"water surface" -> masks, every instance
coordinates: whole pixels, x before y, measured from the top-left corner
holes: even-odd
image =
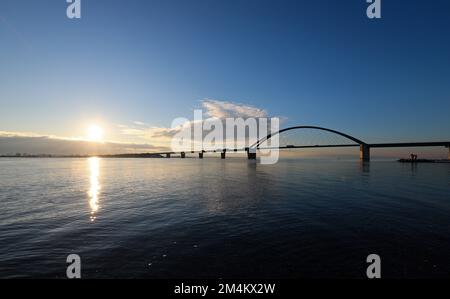
[[[100,159],[0,159],[0,278],[65,278],[66,257],[73,252],[82,257],[82,278],[337,278],[364,278],[367,266],[366,257],[374,252],[382,257],[382,273],[384,277],[450,277],[450,164],[421,164],[413,166],[391,162],[372,162],[368,166],[356,161],[305,160],[285,159],[272,166],[260,165],[244,159]]]

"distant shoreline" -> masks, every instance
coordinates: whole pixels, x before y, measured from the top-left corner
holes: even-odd
[[[105,158],[165,158],[160,154],[147,153],[144,153],[140,154],[126,154],[104,155],[48,155],[50,154],[44,155],[45,154],[39,155],[0,155],[0,158],[90,158],[94,157]]]
[[[160,154],[156,153],[142,153],[138,154],[124,154],[102,155],[52,155],[48,154],[34,155],[29,154],[13,155],[0,155],[0,159],[5,158],[35,159],[42,158],[47,158],[49,159],[54,158],[58,159],[59,158],[112,158],[143,158],[158,159],[162,159],[166,158],[165,155]],[[410,164],[425,163],[450,163],[450,159],[421,159],[414,161],[409,159],[405,159],[387,158],[390,160],[405,164],[410,163]],[[189,156],[185,158],[190,158]]]

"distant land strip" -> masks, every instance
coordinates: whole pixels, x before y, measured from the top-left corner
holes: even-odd
[[[0,155],[0,158],[89,158],[93,157],[106,158],[162,158],[164,157],[160,154],[152,153],[141,153],[137,154],[124,154],[102,155],[62,155],[40,154],[36,155],[28,154],[4,155]]]

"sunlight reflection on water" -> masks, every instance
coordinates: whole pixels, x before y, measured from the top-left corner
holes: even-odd
[[[99,204],[99,196],[101,187],[99,181],[99,177],[100,173],[99,169],[100,163],[100,159],[96,157],[88,158],[90,177],[90,188],[88,192],[90,209],[91,210],[90,219],[93,223],[96,219],[96,215],[100,207]]]

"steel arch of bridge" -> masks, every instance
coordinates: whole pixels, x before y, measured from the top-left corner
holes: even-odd
[[[295,130],[300,129],[311,129],[324,131],[336,134],[337,135],[341,136],[354,142],[358,145],[367,145],[367,144],[359,139],[356,138],[347,134],[334,130],[322,127],[314,126],[296,126],[292,127],[286,128],[274,133],[269,134],[265,137],[259,140],[251,146],[248,148],[253,149],[258,149],[262,143],[266,141],[275,136],[287,131]]]

